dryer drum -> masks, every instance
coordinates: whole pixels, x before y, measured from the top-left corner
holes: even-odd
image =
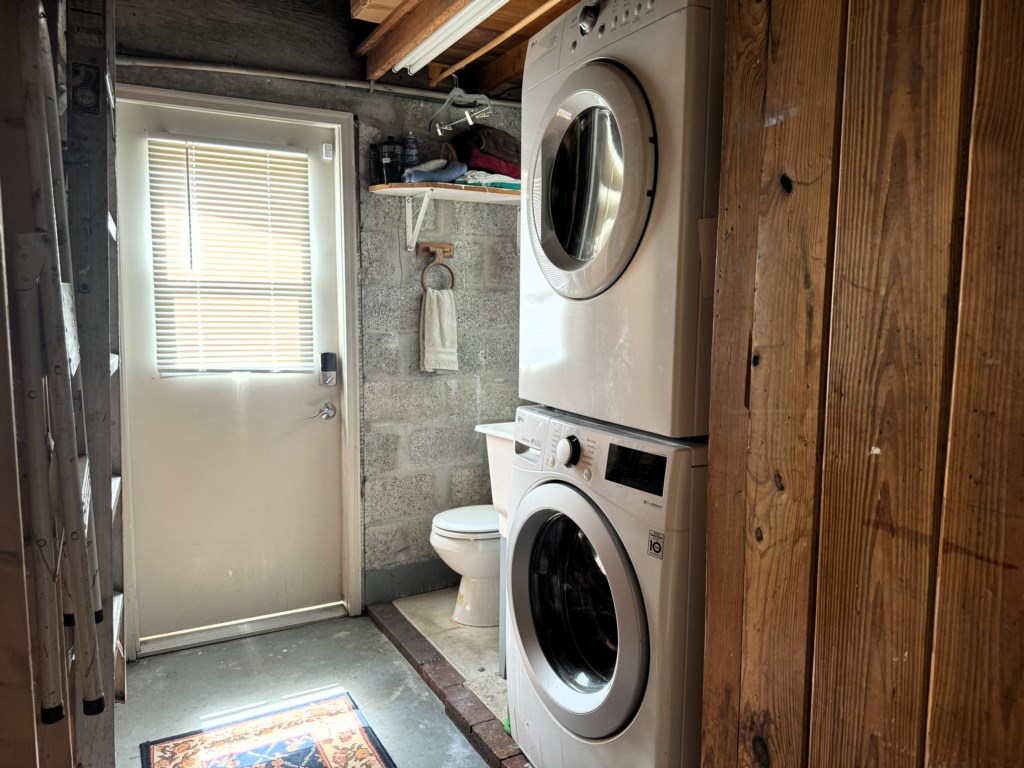
[[[602,512],[579,489],[561,482],[542,483],[526,493],[514,513],[509,540],[509,603],[513,626],[531,683],[551,713],[564,727],[585,739],[607,738],[625,727],[636,713],[646,688],[650,653],[647,619],[638,580],[623,545]]]

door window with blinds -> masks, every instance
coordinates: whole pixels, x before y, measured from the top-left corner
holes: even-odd
[[[313,304],[311,280],[309,170],[307,152],[287,148],[232,144],[163,135],[150,135],[147,141],[150,198],[157,366],[161,374],[233,372],[311,372],[313,368]]]

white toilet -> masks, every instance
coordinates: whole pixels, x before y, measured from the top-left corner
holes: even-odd
[[[499,550],[500,546],[499,515],[507,519],[508,486],[513,454],[513,435],[514,423],[478,425],[476,429],[486,435],[492,504],[461,507],[441,512],[433,518],[430,542],[443,561],[462,577],[453,614],[454,621],[469,626],[496,626],[499,622]]]

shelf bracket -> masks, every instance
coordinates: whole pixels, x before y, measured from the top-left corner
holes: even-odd
[[[406,233],[407,237],[406,250],[411,253],[415,252],[416,244],[426,214],[427,208],[432,198],[433,189],[426,189],[422,196],[422,203],[414,226],[413,221],[413,196],[409,196],[405,198],[406,218]]]

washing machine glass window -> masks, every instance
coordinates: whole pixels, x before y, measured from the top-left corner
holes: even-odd
[[[570,75],[554,97],[545,114],[550,116],[533,160],[527,189],[530,233],[538,263],[552,289],[569,298],[586,299],[605,291],[622,275],[639,247],[651,210],[655,188],[657,144],[651,111],[638,81],[623,67],[608,61],[592,61]]]
[[[581,490],[561,482],[545,482],[526,492],[511,518],[508,551],[508,601],[519,652],[532,685],[551,713],[568,730],[584,738],[607,738],[626,726],[637,711],[647,685],[650,655],[650,640],[644,602],[635,571],[621,541],[600,509]]]
[[[595,692],[606,686],[614,673],[618,652],[618,636],[612,594],[601,559],[582,530],[565,515],[557,514],[540,528],[533,550],[530,572],[530,601],[541,647],[549,663],[570,686],[581,692]]]

